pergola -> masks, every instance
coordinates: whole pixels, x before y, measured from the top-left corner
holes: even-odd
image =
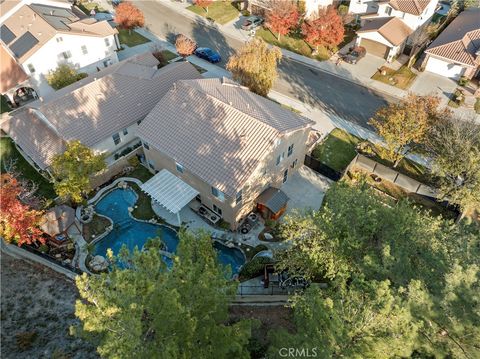
[[[181,225],[180,210],[184,207],[197,196],[199,192],[176,176],[167,170],[163,169],[145,183],[141,185],[141,190],[150,196],[152,199],[170,212],[177,215],[179,225]]]

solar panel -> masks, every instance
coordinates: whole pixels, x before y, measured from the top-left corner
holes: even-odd
[[[0,29],[0,37],[3,42],[7,45],[16,38],[15,34],[5,25],[2,25]]]
[[[26,32],[11,45],[10,46],[11,51],[12,51],[17,58],[21,57],[31,49],[39,42],[38,39],[33,36],[30,32]]]

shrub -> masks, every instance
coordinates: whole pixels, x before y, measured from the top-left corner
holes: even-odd
[[[163,50],[160,46],[156,46],[152,48],[152,55],[159,61],[158,68],[160,68],[166,66],[168,63],[168,61],[165,56],[163,52]]]
[[[471,81],[469,79],[464,76],[463,76],[459,79],[458,83],[460,86],[464,86],[469,85],[467,84]]]
[[[40,244],[39,251],[42,253],[46,253],[50,250],[49,249],[48,245],[44,244],[42,244],[41,246]]]
[[[273,264],[273,259],[266,257],[256,257],[256,258],[246,263],[242,268],[239,274],[239,280],[242,281],[254,278],[259,276],[263,274],[264,268],[266,264]]]
[[[265,250],[268,250],[268,247],[263,244],[259,244],[261,245],[257,245],[252,251],[250,255],[253,257],[254,256],[258,253]]]
[[[67,64],[60,64],[56,69],[49,72],[46,77],[47,81],[52,88],[58,90],[80,80],[88,76],[86,73],[77,73],[74,68]]]
[[[133,156],[128,159],[128,161],[129,165],[133,167],[137,167],[140,163],[140,162],[137,156]]]
[[[222,218],[218,224],[218,226],[222,229],[226,230],[230,230],[230,226],[231,226],[229,222],[225,221]]]
[[[32,347],[32,345],[36,339],[38,334],[34,331],[30,332],[23,332],[15,334],[17,347],[22,351],[24,351]]]
[[[349,7],[346,5],[340,5],[338,8],[338,14],[341,16],[345,16],[348,12]]]

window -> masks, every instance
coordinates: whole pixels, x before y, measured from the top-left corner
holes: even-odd
[[[287,157],[291,156],[293,152],[294,144],[291,144],[288,148],[288,150]]]
[[[222,214],[222,210],[214,204],[213,203],[213,208],[214,212],[215,212],[221,216]]]
[[[221,201],[224,201],[225,199],[223,192],[220,191],[214,187],[211,188],[212,193],[215,197]]]
[[[62,52],[62,55],[64,59],[68,59],[72,57],[72,55],[70,51],[64,51],[66,52]]]
[[[28,64],[27,67],[30,72],[31,73],[35,73],[35,69],[33,65],[34,64]]]
[[[63,42],[63,38],[61,37],[57,37],[56,39],[57,43]]]
[[[386,14],[390,16],[392,12],[392,8],[390,6],[386,6],[385,11]]]
[[[278,155],[276,163],[277,166],[283,161],[284,157],[284,153],[283,153],[279,155]]]
[[[112,136],[115,146],[116,145],[118,145],[121,141],[121,139],[119,133],[117,133]]]
[[[243,191],[241,190],[237,192],[236,197],[236,203],[237,205],[241,203],[242,201],[242,197],[243,193],[242,193]]]
[[[181,173],[185,172],[184,171],[184,167],[180,164],[176,162],[175,165],[176,163],[176,170]]]
[[[154,170],[155,170],[155,168],[152,161],[148,160],[148,164],[151,169]]]
[[[148,143],[147,142],[143,142],[143,145],[145,149],[149,150],[150,149]]]
[[[105,38],[104,42],[105,40],[105,44],[108,48],[110,45],[110,39],[109,38]]]
[[[123,134],[124,136],[128,135],[128,129],[126,128],[124,129],[123,130]]]
[[[288,170],[287,168],[284,172],[283,177],[283,183],[285,183],[287,181],[288,177]]]
[[[82,52],[84,55],[88,54],[88,51],[86,45],[82,45],[81,48]]]
[[[298,163],[298,159],[295,159],[293,162],[291,167],[294,168],[296,167]]]
[[[137,125],[140,125],[142,122],[142,120],[138,120],[137,123]]]

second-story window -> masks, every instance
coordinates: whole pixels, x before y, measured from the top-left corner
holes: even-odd
[[[149,150],[150,148],[147,142],[143,142],[143,145],[145,149]]]
[[[61,37],[57,37],[56,39],[57,43],[63,42],[63,38]]]
[[[282,154],[278,155],[276,162],[277,167],[283,160],[284,158],[284,153],[280,153]]]
[[[117,133],[112,136],[115,146],[116,145],[118,145],[121,141],[121,139],[119,133]]]
[[[110,39],[109,38],[105,38],[104,42],[105,40],[105,44],[108,48],[110,45]]]
[[[123,134],[124,136],[128,135],[128,129],[126,128],[124,129],[123,130]]]
[[[218,188],[212,187],[211,188],[212,194],[218,199],[221,201],[223,201],[225,200],[224,193],[217,189]]]
[[[34,68],[33,64],[28,64],[27,66],[31,74],[32,72],[32,74],[35,73],[35,66]]]
[[[62,52],[62,54],[63,58],[67,60],[68,59],[72,57],[71,51],[64,51],[66,52]]]
[[[386,14],[390,16],[392,12],[392,8],[390,6],[386,6],[385,11]]]
[[[88,50],[86,46],[87,45],[82,45],[81,48],[82,52],[84,55],[88,54]]]
[[[294,144],[291,144],[288,148],[287,157],[291,156],[293,154]]]

